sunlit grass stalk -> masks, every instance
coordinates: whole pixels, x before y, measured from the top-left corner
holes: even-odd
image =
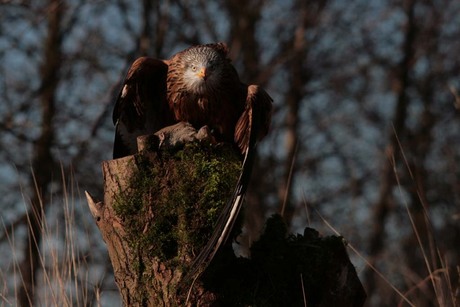
[[[75,189],[76,184],[72,175],[67,183],[64,171],[61,167],[62,178],[61,185],[61,193],[57,201],[51,194],[47,203],[48,209],[55,208],[58,216],[47,216],[44,207],[44,200],[39,196],[39,206],[27,206],[30,202],[22,191],[25,214],[26,227],[30,227],[33,217],[39,221],[39,229],[41,237],[40,243],[33,233],[30,239],[21,236],[21,243],[32,244],[39,246],[38,261],[39,267],[36,271],[36,285],[31,290],[34,294],[34,302],[29,296],[30,305],[47,306],[89,306],[95,303],[99,305],[100,294],[96,293],[93,302],[88,294],[89,274],[85,258],[80,256],[79,241],[76,230],[80,225],[76,225],[75,202],[78,198]],[[3,227],[4,237],[12,253],[12,261],[9,267],[1,267],[0,272],[0,277],[4,282],[0,289],[0,306],[15,306],[18,299],[20,286],[24,285],[20,267],[22,255],[18,250],[19,242],[15,235],[16,229],[12,226],[7,227],[3,218],[1,222]],[[34,176],[32,175],[36,191],[38,191],[38,186]],[[62,212],[63,220],[58,218]],[[84,239],[89,239],[87,234]],[[14,287],[8,288],[14,283]]]
[[[366,257],[361,254],[351,243],[347,242],[347,247],[349,248],[362,260],[387,284],[407,303],[411,306],[413,307],[417,306],[414,304],[387,278],[386,278],[384,274],[377,269],[371,262],[366,259]],[[314,209],[315,211],[325,225],[330,229],[338,236],[342,236],[320,213],[315,207]]]
[[[417,186],[417,196],[422,209],[426,229],[427,229],[426,238],[422,238],[406,199],[393,156],[390,160],[402,200],[414,234],[425,264],[428,273],[426,277],[413,285],[405,292],[400,290],[379,270],[369,261],[352,244],[347,243],[348,248],[355,254],[381,278],[401,299],[399,306],[401,306],[405,303],[411,306],[416,306],[416,303],[409,298],[417,291],[424,293],[421,289],[427,284],[431,285],[435,297],[434,299],[440,307],[456,306],[457,303],[455,293],[449,273],[449,267],[447,262],[443,257],[436,242],[434,229],[430,220],[428,207]],[[403,149],[397,137],[398,143],[406,166],[410,176],[415,183],[416,179],[411,170]],[[314,207],[313,209],[324,224],[337,235],[341,235]],[[423,243],[424,239],[428,242],[427,246]],[[306,205],[307,215],[309,217],[308,207]],[[427,300],[431,299],[427,296]]]
[[[413,230],[421,251],[428,273],[428,278],[430,279],[435,296],[439,306],[451,306],[455,301],[448,272],[448,266],[445,265],[439,249],[437,246],[434,234],[434,230],[430,220],[427,205],[420,193],[418,185],[416,189],[418,199],[422,208],[426,227],[428,229],[427,233],[429,245],[428,250],[432,257],[429,257],[418,230],[415,223],[407,201],[405,198],[395,164],[393,162],[393,169],[400,194],[402,199]],[[406,168],[412,180],[416,183],[416,179],[410,167],[400,140],[395,131],[394,131]],[[441,272],[441,278],[437,278],[437,272]],[[447,294],[444,288],[446,285],[449,290]],[[450,302],[447,301],[447,296],[450,296]],[[442,267],[438,268],[438,260]]]

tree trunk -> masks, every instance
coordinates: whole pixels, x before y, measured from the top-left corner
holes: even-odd
[[[407,90],[410,84],[410,73],[415,51],[414,43],[416,31],[416,27],[414,14],[415,8],[415,0],[408,0],[404,2],[407,19],[405,38],[403,46],[403,57],[397,68],[398,70],[397,80],[395,80],[396,86],[397,101],[395,106],[393,118],[393,124],[390,129],[388,142],[385,151],[385,160],[382,167],[378,200],[373,207],[373,227],[369,241],[369,249],[370,263],[375,265],[375,261],[384,246],[386,220],[390,213],[392,208],[392,190],[395,184],[395,177],[394,170],[396,169],[397,157],[400,152],[399,143],[406,136],[406,120],[409,101]],[[374,273],[369,267],[365,273],[367,289],[369,296],[373,294],[377,288],[377,281]]]
[[[293,198],[292,188],[298,171],[296,160],[298,152],[307,152],[306,144],[299,145],[299,141],[301,118],[300,111],[303,103],[306,99],[306,89],[316,68],[310,65],[308,59],[312,42],[307,39],[309,31],[312,31],[318,24],[323,11],[328,1],[311,2],[299,0],[295,4],[298,13],[298,19],[291,40],[288,42],[291,47],[290,57],[286,64],[288,71],[289,84],[285,98],[286,110],[285,124],[284,149],[286,153],[286,157],[283,167],[283,176],[278,188],[278,195],[280,206],[279,212],[290,226],[292,226],[292,219],[296,210]]]
[[[320,238],[315,230],[307,229],[304,235],[288,235],[285,224],[279,216],[272,217],[267,222],[264,234],[251,248],[252,259],[236,258],[230,244],[224,245],[204,273],[191,279],[185,279],[196,256],[207,242],[219,217],[219,211],[227,202],[241,170],[240,155],[231,145],[210,145],[206,142],[193,142],[158,150],[156,137],[148,136],[140,139],[138,154],[111,161],[104,161],[102,165],[104,180],[104,202],[97,202],[87,192],[87,197],[90,209],[106,243],[117,283],[125,306],[304,306],[329,306],[333,303],[342,306],[362,306],[365,298],[365,293],[353,267],[348,258],[342,238],[336,237]],[[163,134],[163,141],[172,138]]]

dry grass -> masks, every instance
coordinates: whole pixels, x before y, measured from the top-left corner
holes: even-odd
[[[46,212],[42,212],[44,218],[40,224],[41,240],[39,244],[39,267],[36,274],[36,280],[34,292],[34,303],[38,306],[101,306],[103,301],[101,290],[105,280],[105,269],[109,266],[101,260],[107,256],[95,255],[91,253],[99,253],[105,249],[101,239],[94,236],[94,225],[90,225],[84,217],[85,204],[80,196],[76,183],[71,180],[67,183],[63,174],[60,186],[60,196],[52,198],[49,202]],[[0,267],[0,306],[16,306],[22,280],[20,267],[23,256],[24,245],[27,232],[24,225],[6,226],[2,218],[3,238],[2,253],[9,254],[9,258],[3,258]],[[36,212],[30,212],[26,211],[26,223],[30,223],[31,214],[41,216]],[[24,196],[23,203],[27,205],[28,201]],[[34,237],[31,244],[38,244]],[[116,302],[112,306],[118,306]],[[116,289],[111,288],[109,292]]]
[[[459,306],[460,303],[458,295],[458,290],[454,289],[451,277],[453,274],[457,274],[460,281],[460,267],[457,265],[457,272],[451,272],[451,267],[443,257],[439,249],[434,245],[428,247],[424,246],[416,228],[414,228],[414,235],[418,237],[420,246],[428,273],[427,277],[421,278],[412,274],[412,278],[406,278],[407,284],[407,290],[399,289],[385,274],[378,269],[355,247],[351,243],[347,243],[347,247],[360,259],[400,298],[399,306],[429,306],[450,307]],[[319,212],[315,210],[320,219],[337,235],[342,236]],[[401,272],[405,277],[411,275],[410,271],[402,267]],[[408,214],[411,219],[411,214],[409,210]],[[434,255],[435,259],[430,258]]]
[[[449,307],[460,306],[460,287],[455,288],[453,283],[457,284],[460,279],[460,268],[458,264],[449,263],[438,246],[434,229],[430,220],[430,213],[427,205],[419,190],[417,192],[419,203],[412,206],[419,205],[423,215],[424,226],[415,222],[413,210],[409,205],[401,183],[397,169],[393,160],[393,169],[403,204],[413,232],[413,235],[418,245],[418,249],[422,256],[426,272],[426,276],[419,276],[407,267],[401,258],[396,264],[399,268],[399,273],[406,284],[402,286],[398,282],[398,286],[384,273],[373,265],[358,249],[348,242],[349,249],[384,282],[399,298],[399,302],[398,306],[430,306]],[[324,224],[337,235],[341,235],[315,208],[314,210]],[[410,168],[400,143],[399,145],[403,156],[404,163],[410,176],[415,183],[415,179]],[[308,206],[306,204],[308,223],[310,223],[310,215]],[[426,229],[423,233],[418,227]],[[455,283],[452,279],[453,275],[457,280]]]
[[[116,287],[107,292],[114,298],[104,300],[104,273],[108,265],[99,259],[94,260],[94,246],[97,245],[102,251],[105,247],[101,240],[94,242],[94,225],[85,225],[80,213],[86,210],[86,204],[78,191],[77,184],[71,180],[67,182],[62,175],[60,198],[52,199],[41,226],[40,265],[37,276],[35,302],[37,306],[99,306],[120,304]],[[421,196],[419,203],[424,215],[425,228],[430,231],[422,234],[416,223],[408,202],[404,201],[407,216],[412,227],[413,235],[418,244],[419,251],[422,255],[426,272],[426,276],[419,276],[404,266],[403,261],[397,264],[401,266],[400,273],[405,284],[395,281],[376,267],[353,244],[348,244],[349,249],[368,266],[372,269],[381,280],[399,299],[399,306],[428,306],[433,305],[442,307],[459,306],[460,302],[453,285],[452,276],[459,277],[460,268],[448,262],[438,246],[434,231],[430,221],[430,213],[427,205]],[[21,281],[21,276],[19,267],[24,247],[25,228],[20,226],[12,230],[7,228],[2,218],[1,223],[4,233],[1,254],[9,253],[9,258],[0,265],[0,306],[15,306]],[[320,213],[316,212],[325,224],[337,235],[341,235]],[[396,168],[394,172],[400,189],[401,199],[405,197]],[[102,273],[95,277],[95,268],[99,268]],[[306,206],[308,220],[311,217]],[[27,204],[27,198],[22,203]],[[4,251],[6,245],[9,251]],[[30,220],[28,214],[25,219]],[[452,268],[457,268],[454,273]]]

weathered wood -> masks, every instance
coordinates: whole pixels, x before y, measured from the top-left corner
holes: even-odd
[[[120,159],[102,162],[102,167],[104,182],[104,202],[99,202],[94,200],[89,193],[86,193],[90,210],[93,216],[107,246],[108,252],[114,271],[115,279],[125,306],[141,306],[145,303],[139,294],[139,285],[138,280],[140,279],[139,272],[133,264],[136,263],[137,252],[130,247],[126,232],[122,222],[122,218],[115,213],[113,207],[116,196],[121,191],[125,190],[129,185],[129,180],[133,175],[136,170],[137,166],[133,161],[133,157],[126,157]]]
[[[165,129],[152,136],[138,138],[139,154],[102,163],[104,182],[104,202],[99,202],[86,192],[89,207],[106,243],[117,283],[125,306],[303,306],[305,302],[311,306],[363,306],[365,294],[354,269],[348,258],[342,239],[337,237],[320,238],[315,231],[307,229],[304,235],[288,235],[284,224],[278,215],[269,219],[262,237],[251,248],[252,259],[236,258],[230,244],[223,246],[202,276],[192,284],[183,282],[183,278],[200,249],[206,244],[221,208],[230,196],[239,174],[241,164],[239,153],[231,146],[209,144],[213,141],[205,127],[198,132],[183,123]]]
[[[114,271],[115,280],[119,288],[122,299],[125,306],[178,306],[178,299],[175,290],[181,279],[182,269],[171,269],[157,258],[150,259],[150,267],[142,267],[143,257],[143,252],[133,247],[123,224],[123,218],[117,215],[113,207],[119,191],[125,191],[133,172],[138,166],[134,161],[133,156],[121,159],[103,162],[103,168],[105,191],[104,202],[96,202],[88,192],[86,194],[90,210],[98,226],[107,245],[109,255]],[[144,274],[151,275],[150,279],[146,281],[143,276]]]

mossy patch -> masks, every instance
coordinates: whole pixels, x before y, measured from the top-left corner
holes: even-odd
[[[175,152],[162,152],[161,155],[144,153],[135,155],[135,163],[138,169],[130,179],[129,188],[122,192],[115,198],[114,209],[124,226],[133,249],[149,255],[150,259],[157,257],[163,262],[171,263],[176,262],[183,264],[193,258],[210,237],[221,210],[231,196],[241,170],[241,160],[239,155],[231,145],[213,145],[197,142],[188,144],[182,150]]]

